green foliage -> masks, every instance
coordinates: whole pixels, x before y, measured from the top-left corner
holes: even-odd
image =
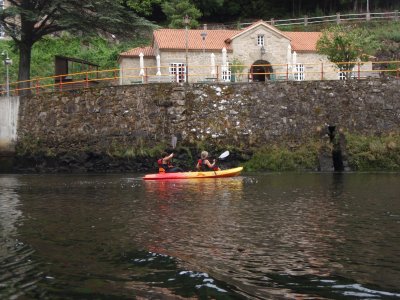
[[[396,134],[378,137],[379,136],[361,136],[347,133],[346,135],[348,159],[349,159],[349,164],[352,169],[359,171],[389,170],[398,171],[400,170],[400,135]]]
[[[190,22],[187,27],[195,28],[199,26],[199,22],[197,21],[202,15],[199,9],[198,9],[188,0],[171,0],[163,3],[162,6],[163,13],[167,16],[168,23],[170,28],[185,28],[185,25],[183,20],[186,15],[190,18]]]
[[[147,16],[151,15],[153,6],[160,4],[163,1],[161,0],[127,0],[126,2],[127,6],[128,6],[133,9],[136,13],[140,15]]]
[[[60,38],[46,37],[35,44],[32,50],[31,77],[42,77],[53,76],[55,72],[54,59],[55,55],[59,55],[82,59],[99,65],[101,69],[112,69],[118,67],[118,54],[131,48],[146,44],[148,41],[144,39],[138,39],[128,42],[116,43],[100,37],[84,38],[73,36],[69,34],[63,34]],[[15,51],[14,43],[11,41],[0,41],[0,45],[1,49],[8,50],[9,55],[13,60],[13,64],[9,67],[10,75],[10,81],[13,82],[17,81],[18,69],[18,55]],[[4,67],[1,63],[0,68],[0,73],[4,74]]]
[[[16,148],[16,155],[19,156],[25,156],[35,154],[41,151],[42,151],[42,144],[39,138],[35,137],[29,134],[19,138]]]
[[[218,13],[219,10],[223,9],[224,1],[225,0],[192,0],[192,1],[197,8],[202,12],[204,17],[211,17],[215,14]]]
[[[315,170],[318,166],[318,151],[320,146],[318,142],[310,141],[310,142],[299,147],[291,150],[284,146],[267,146],[258,150],[253,156],[245,165],[245,169],[249,171],[257,171],[261,170],[274,171],[283,171],[306,170]]]
[[[10,83],[17,81],[18,75],[18,64],[19,66],[18,52],[15,51],[14,43],[12,41],[8,40],[0,40],[0,53],[5,50],[8,54],[9,58],[13,59],[12,60],[12,64],[9,67],[9,73]],[[4,64],[0,62],[0,83],[2,84],[6,82],[6,68]],[[4,58],[5,57],[1,57],[2,62]],[[12,85],[11,88],[12,90]]]
[[[78,1],[62,0],[45,1],[29,0],[22,1],[12,1],[12,5],[4,9],[0,10],[0,24],[3,28],[6,34],[14,40],[15,44],[19,51],[20,60],[18,78],[23,83],[19,83],[21,87],[28,87],[29,85],[31,62],[31,53],[33,45],[44,37],[55,33],[66,32],[71,32],[82,36],[97,35],[101,32],[107,33],[120,34],[124,36],[135,36],[138,29],[154,27],[154,25],[144,19],[137,16],[133,11],[129,11],[123,4],[124,1],[106,0],[99,1],[95,0]]]
[[[364,27],[366,27],[371,31],[373,31],[375,35],[378,39],[382,41],[385,40],[391,40],[398,43],[400,42],[400,22],[396,21],[392,21],[394,22],[387,22],[383,23],[377,22],[372,22],[364,24]]]
[[[242,73],[245,67],[244,63],[239,60],[238,58],[234,57],[230,63],[230,65],[229,63],[231,71],[233,74],[237,74]]]
[[[110,157],[117,158],[129,158],[133,159],[139,157],[159,157],[166,147],[167,146],[163,143],[158,144],[153,147],[149,147],[144,145],[142,140],[138,140],[135,145],[129,145],[121,144],[115,141],[111,143],[107,152]]]
[[[344,71],[351,71],[355,65],[357,61],[367,61],[370,55],[374,54],[379,47],[378,41],[374,34],[367,30],[362,28],[351,28],[344,26],[332,26],[322,32],[322,36],[317,43],[317,51],[321,54],[327,55],[329,60],[337,64],[338,68]],[[351,73],[346,72],[350,77]]]

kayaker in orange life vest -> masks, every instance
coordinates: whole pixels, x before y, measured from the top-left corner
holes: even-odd
[[[214,159],[212,164],[207,158],[208,158],[208,152],[206,151],[202,151],[201,154],[201,159],[199,159],[196,166],[197,170],[202,171],[208,171],[212,170],[213,171],[217,171],[221,169],[216,165],[216,160]]]
[[[162,154],[162,158],[158,159],[157,164],[158,162],[159,169],[159,173],[164,173],[162,172],[170,173],[179,172],[183,172],[183,170],[182,169],[178,167],[174,167],[171,162],[171,158],[172,159],[174,155],[173,153],[169,154],[167,152],[163,152]]]

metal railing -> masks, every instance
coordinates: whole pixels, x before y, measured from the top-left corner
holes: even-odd
[[[189,83],[217,83],[240,82],[271,81],[304,81],[317,80],[364,79],[384,76],[400,79],[400,61],[376,61],[374,62],[361,62],[325,63],[285,64],[247,65],[229,65],[229,67],[218,65],[207,65],[189,66],[188,75]],[[143,69],[137,68],[114,69],[90,71],[37,78],[25,81],[10,82],[10,95],[18,95],[26,91],[37,94],[45,92],[63,92],[69,90],[75,90],[93,87],[140,84],[163,83],[167,82],[184,83],[186,79],[185,69],[172,69],[168,66],[155,67],[151,66]],[[340,66],[350,64],[355,65],[352,70],[342,71]],[[6,84],[1,84],[0,89],[0,95],[6,95]],[[24,83],[25,87],[20,87]]]

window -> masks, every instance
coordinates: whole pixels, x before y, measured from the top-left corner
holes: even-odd
[[[305,68],[303,64],[296,64],[294,68],[294,80],[297,81],[301,81],[305,80]]]
[[[338,72],[339,80],[345,80],[349,79],[346,77],[350,74],[347,73],[351,73],[350,76],[351,80],[352,79],[356,78],[355,71],[355,67],[353,67],[351,71],[345,71],[343,67],[339,67],[339,70],[341,71]]]
[[[265,44],[265,42],[264,35],[260,35],[262,34],[258,35],[257,40],[257,45],[260,46],[264,46]]]
[[[175,81],[178,82],[185,82],[186,80],[186,68],[184,63],[170,63],[169,66],[169,74],[175,76]]]
[[[230,68],[227,70],[223,70],[222,73],[222,81],[229,82],[231,81],[231,72]]]

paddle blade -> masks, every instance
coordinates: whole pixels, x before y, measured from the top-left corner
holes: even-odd
[[[177,148],[176,147],[177,142],[177,138],[174,134],[171,138],[171,144],[173,149]]]
[[[227,157],[227,155],[228,157],[230,153],[228,152],[230,151],[226,151],[222,153],[218,158],[219,159],[223,159]]]

